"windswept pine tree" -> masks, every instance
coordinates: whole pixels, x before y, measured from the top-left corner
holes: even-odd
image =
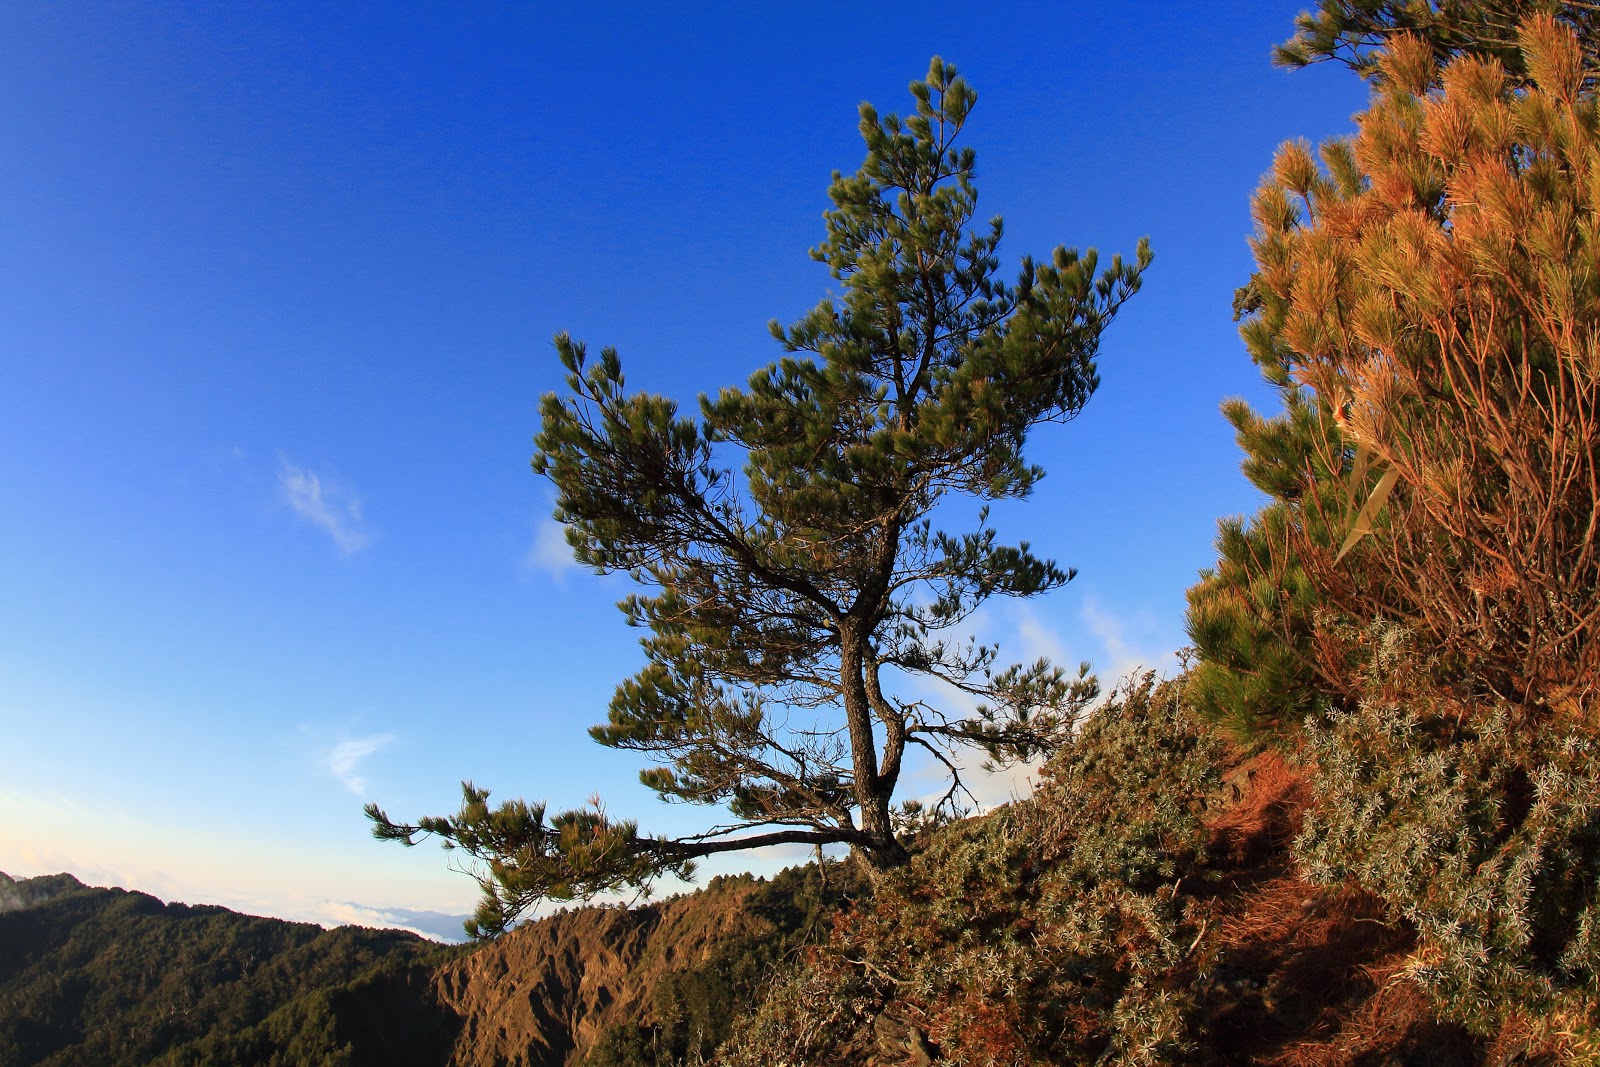
[[[596,359],[566,334],[555,338],[569,392],[545,396],[533,468],[551,479],[575,557],[599,573],[625,572],[644,588],[619,605],[630,624],[644,628],[645,667],[618,687],[596,741],[653,758],[641,780],[667,800],[728,808],[735,821],[684,839],[649,837],[595,805],[546,818],[546,807],[517,800],[491,809],[487,791],[468,784],[459,814],[398,825],[372,806],[378,837],[412,842],[427,832],[480,860],[483,897],[474,933],[497,934],[535,901],[644,884],[663,870],[685,875],[703,855],[775,844],[847,845],[873,868],[897,865],[907,856],[896,830],[918,811],[893,805],[908,753],[921,750],[948,771],[947,807],[962,797],[960,749],[976,747],[999,761],[1027,758],[1059,743],[1096,691],[1086,667],[1073,675],[1048,662],[1001,666],[997,649],[952,635],[991,596],[1031,597],[1063,586],[1073,574],[1021,544],[1003,545],[982,511],[974,527],[956,534],[935,528],[929,515],[951,495],[983,502],[1027,497],[1044,472],[1025,458],[1032,429],[1076,416],[1097,386],[1095,358],[1102,331],[1137,288],[1150,253],[1100,269],[1095,254],[1058,248],[1046,264],[1025,259],[1014,284],[998,278],[1001,220],[976,226],[975,152],[957,143],[977,96],[951,65],[935,58],[925,81],[912,83],[915,110],[904,118],[860,109],[867,158],[855,175],[833,177],[824,241],[813,252],[843,288],[793,325],[771,329],[787,356],[753,374],[746,386],[702,396],[695,416],[664,396],[627,392],[618,353],[608,348]],[[913,680],[937,679],[976,704],[976,711],[930,702]]]

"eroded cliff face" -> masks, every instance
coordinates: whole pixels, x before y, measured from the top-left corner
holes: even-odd
[[[747,880],[716,880],[701,893],[634,909],[580,908],[532,923],[441,967],[433,977],[431,994],[441,1010],[461,1020],[448,1063],[453,1067],[562,1067],[579,1063],[609,1026],[649,1020],[651,990],[666,973],[704,961],[719,941],[757,929],[762,921],[745,906],[755,885]]]

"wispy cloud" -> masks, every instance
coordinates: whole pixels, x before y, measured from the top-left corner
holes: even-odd
[[[1038,773],[1044,762],[1043,758],[987,770],[974,759],[968,759],[969,767],[964,776],[967,785],[981,812],[991,811],[997,807],[1031,796],[1038,784]]]
[[[529,573],[540,572],[559,578],[583,568],[573,558],[572,550],[565,540],[565,526],[547,516],[536,520],[532,542],[522,560],[524,571]]]
[[[1106,693],[1123,678],[1143,668],[1171,674],[1177,665],[1171,648],[1161,648],[1165,634],[1157,623],[1140,615],[1126,616],[1107,610],[1091,598],[1080,606],[1076,619],[1056,622],[1027,604],[1006,604],[993,613],[981,613],[969,622],[981,640],[1000,640],[1002,662],[1026,662],[1042,657],[1072,673],[1080,660],[1089,659]],[[967,749],[952,755],[962,770],[962,777],[980,812],[1032,794],[1036,786],[1039,760],[991,770],[981,768],[981,755]],[[921,678],[912,680],[912,690],[952,714],[974,714],[976,702],[969,695]],[[946,781],[943,768],[930,760],[920,762],[906,784],[912,796],[934,787],[920,797],[926,801],[936,800]]]
[[[1134,672],[1148,670],[1170,675],[1178,665],[1172,646],[1163,647],[1164,640],[1170,637],[1154,620],[1142,615],[1127,615],[1106,609],[1100,602],[1091,597],[1082,601],[1075,624],[1058,628],[1029,606],[1019,605],[1012,609],[1019,658],[1046,657],[1056,664],[1070,669],[1083,659],[1089,660],[1103,687],[1108,688]]]
[[[357,769],[360,762],[393,741],[395,735],[386,733],[347,739],[338,742],[327,755],[326,764],[329,771],[355,795],[364,796],[366,792],[366,782]]]
[[[1083,658],[1081,654],[1074,658],[1070,653],[1063,635],[1047,625],[1034,610],[1025,605],[1017,605],[1012,608],[1018,642],[1017,653],[1013,658],[1025,661],[1042,657],[1063,668],[1070,668]]]
[[[333,484],[326,484],[316,472],[296,465],[280,452],[278,481],[283,498],[292,510],[308,522],[326,532],[343,555],[349,556],[367,547],[371,539],[363,517],[360,499],[350,492]]]
[[[985,753],[966,746],[944,748],[944,753],[958,769],[963,788],[956,798],[959,805],[973,813],[984,813],[1032,794],[1037,784],[1037,774],[1043,762],[1042,758],[1005,766],[991,767]],[[930,808],[942,800],[951,784],[948,767],[922,751],[914,749],[907,754],[906,771],[902,784],[904,797],[917,799]],[[947,701],[946,709],[951,711],[964,710]]]
[[[1109,685],[1137,671],[1151,670],[1168,675],[1174,673],[1177,663],[1174,648],[1159,648],[1159,627],[1150,619],[1123,616],[1107,610],[1097,601],[1091,598],[1083,603],[1079,614],[1083,625],[1105,651],[1105,658],[1095,660],[1102,682]]]

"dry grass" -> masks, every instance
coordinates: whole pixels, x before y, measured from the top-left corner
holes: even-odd
[[[1411,979],[1408,965],[1416,943],[1413,932],[1391,919],[1377,897],[1353,887],[1333,889],[1311,885],[1295,871],[1288,852],[1311,796],[1304,774],[1273,751],[1251,758],[1227,776],[1233,801],[1209,820],[1215,881],[1207,890],[1210,930],[1193,978],[1204,990],[1205,1038],[1215,1062],[1270,1064],[1276,1067],[1351,1067],[1389,1063],[1476,1064],[1484,1051],[1460,1028],[1437,1022],[1423,990]]]
[[[1292,767],[1275,751],[1267,751],[1247,760],[1225,777],[1231,803],[1207,822],[1211,835],[1209,851],[1225,864],[1242,870],[1255,864],[1275,858],[1281,860],[1300,827],[1300,816],[1310,801],[1310,790],[1303,773]]]

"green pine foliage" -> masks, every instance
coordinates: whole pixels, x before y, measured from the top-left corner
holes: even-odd
[[[1585,82],[1591,85],[1600,73],[1600,13],[1591,2],[1563,0],[1318,0],[1316,8],[1297,17],[1295,36],[1274,51],[1276,60],[1285,66],[1302,67],[1321,61],[1339,61],[1368,78],[1381,78],[1381,55],[1388,44],[1401,35],[1423,40],[1440,66],[1461,54],[1494,58],[1515,76],[1525,77],[1528,72],[1521,45],[1520,26],[1531,14],[1552,13],[1580,40],[1586,57]]]
[[[614,349],[595,357],[564,333],[555,339],[568,390],[543,397],[534,468],[556,485],[557,511],[577,559],[601,573],[625,572],[643,587],[619,604],[630,625],[643,629],[644,668],[618,686],[595,740],[651,758],[640,779],[667,801],[727,807],[735,823],[683,840],[647,837],[595,806],[554,815],[518,800],[490,810],[485,792],[468,785],[459,815],[398,825],[370,807],[378,837],[410,843],[428,832],[479,860],[484,899],[472,931],[492,937],[536,901],[646,884],[661,870],[687,875],[699,856],[772,844],[845,845],[876,869],[905,862],[895,795],[908,752],[924,751],[950,772],[941,808],[962,799],[958,751],[976,747],[1001,762],[1031,758],[1061,742],[1097,691],[1085,665],[1075,675],[1047,661],[1003,666],[997,649],[954,636],[991,596],[1032,597],[1063,586],[1073,574],[1023,543],[1004,545],[987,520],[987,501],[1027,498],[1045,472],[1025,457],[1035,427],[1074,418],[1099,384],[1094,363],[1102,332],[1137,289],[1151,255],[1143,242],[1133,263],[1059,247],[1045,263],[1025,258],[1013,283],[999,277],[1000,219],[976,224],[975,151],[959,142],[978,96],[952,65],[935,58],[905,117],[861,107],[866,159],[855,175],[834,175],[824,240],[811,255],[828,266],[840,290],[791,326],[771,325],[786,356],[682,413],[672,398],[628,390]],[[976,502],[980,513],[967,531],[935,529],[930,514],[951,497]],[[978,702],[973,712],[926,701],[919,678],[948,684]]]
[[[1186,625],[1195,661],[1188,677],[1189,697],[1198,711],[1242,740],[1281,739],[1292,734],[1328,692],[1324,675],[1318,671],[1315,620],[1325,601],[1301,563],[1298,541],[1305,532],[1331,545],[1339,530],[1321,519],[1339,490],[1334,475],[1319,460],[1315,446],[1317,426],[1329,415],[1316,399],[1291,385],[1280,386],[1285,412],[1265,418],[1239,399],[1223,406],[1246,456],[1244,470],[1249,480],[1269,497],[1269,503],[1248,520],[1228,517],[1219,524],[1218,560],[1188,592]],[[1245,332],[1253,352],[1272,377],[1282,366],[1259,352],[1276,310],[1262,309]]]

